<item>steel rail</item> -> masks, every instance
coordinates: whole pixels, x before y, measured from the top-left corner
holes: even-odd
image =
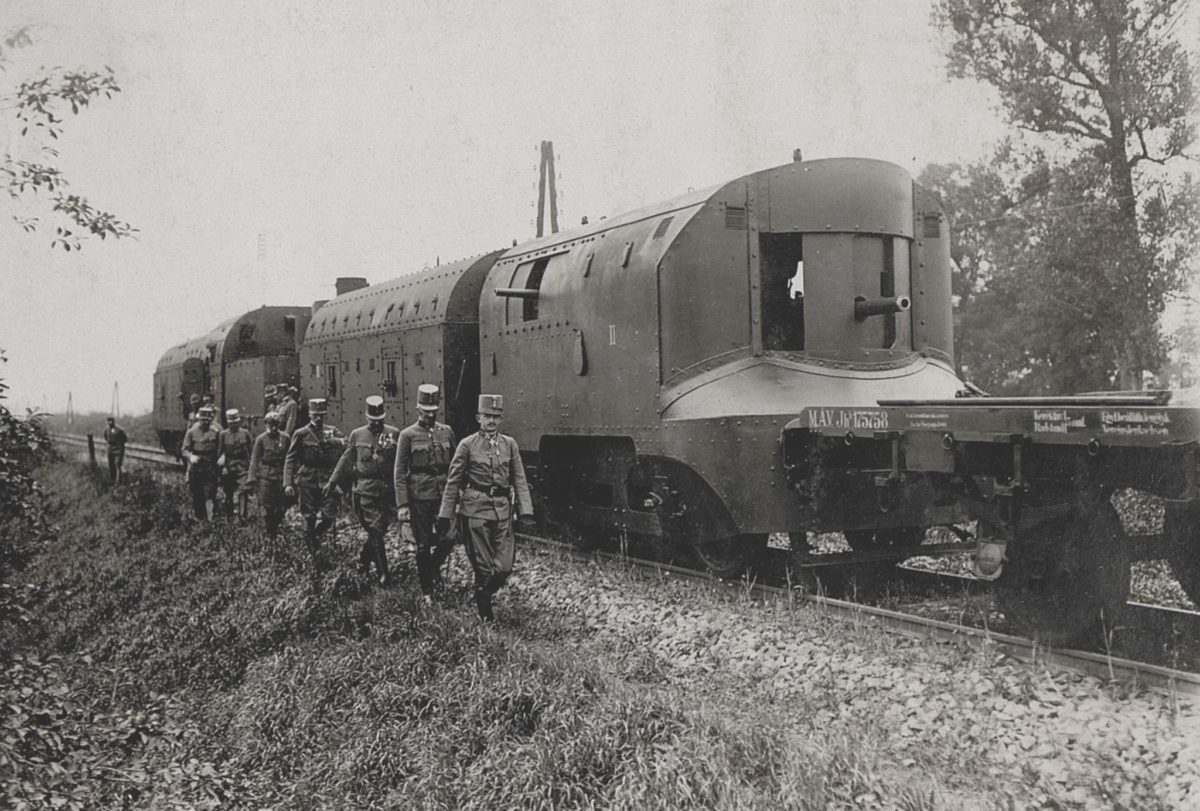
[[[156,447],[132,443],[127,443],[125,447],[125,458],[173,468],[182,466],[179,460],[162,450]],[[87,449],[89,444],[87,435],[57,433],[49,434],[52,443]],[[104,448],[102,439],[93,438],[93,443],[98,457]]]
[[[1047,647],[1025,638],[807,593],[785,587],[751,583],[727,584],[731,588],[746,589],[758,596],[792,599],[798,596],[828,615],[848,619],[871,621],[880,627],[914,638],[930,638],[942,641],[962,641],[978,649],[994,650],[1019,661],[1086,674],[1109,681],[1137,683],[1159,693],[1200,697],[1200,674],[1092,652]],[[519,538],[547,548],[555,549],[581,560],[601,559],[633,565],[647,571],[664,572],[695,581],[722,582],[706,572],[602,551],[585,552],[568,543],[518,532]]]

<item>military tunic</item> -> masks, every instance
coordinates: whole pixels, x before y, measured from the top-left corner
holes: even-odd
[[[285,459],[291,438],[287,433],[279,432],[274,438],[268,429],[256,438],[253,448],[248,473],[248,482],[256,482],[259,502],[264,514],[265,526],[268,536],[275,537],[287,508],[287,504],[283,489],[283,476]]]
[[[187,473],[188,483],[192,498],[195,517],[208,520],[206,501],[211,500],[215,502],[218,482],[218,472],[217,461],[222,451],[222,434],[215,424],[210,424],[206,429],[201,422],[197,422],[188,429],[184,436],[181,448],[185,457],[196,457],[189,461]]]
[[[224,461],[224,466],[221,472],[220,482],[225,495],[226,512],[232,514],[234,496],[240,493],[245,494],[246,479],[252,450],[253,440],[248,430],[230,427],[223,430],[221,438]]]
[[[397,508],[409,508],[410,522],[416,544],[416,556],[419,580],[424,593],[429,594],[434,590],[440,568],[453,548],[453,536],[443,537],[436,531],[436,520],[445,488],[448,469],[455,447],[454,431],[447,425],[436,421],[428,429],[419,421],[401,431],[393,474]]]
[[[362,526],[370,532],[385,533],[390,523],[393,512],[393,472],[399,429],[389,425],[383,425],[377,434],[367,425],[354,429],[347,440],[345,448],[329,480],[329,484],[344,484],[353,478],[353,504]]]
[[[519,515],[533,515],[532,502],[518,445],[512,437],[498,433],[491,437],[477,431],[460,443],[451,462],[438,518],[454,519],[457,510],[461,512],[467,531],[467,551],[475,573],[476,598],[482,615],[490,617],[490,597],[507,579],[513,568],[515,549],[511,518],[511,502],[515,494]]]
[[[317,429],[311,422],[292,434],[285,460],[284,473],[284,486],[296,487],[300,511],[305,516],[310,532],[319,520],[324,525],[322,529],[332,523],[336,515],[337,505],[336,495],[327,497],[321,492],[329,471],[334,467],[344,447],[344,441],[330,425]]]

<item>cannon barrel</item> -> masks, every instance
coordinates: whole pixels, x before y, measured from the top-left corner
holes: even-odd
[[[861,297],[856,298],[854,304],[854,314],[856,320],[863,320],[870,316],[883,315],[908,311],[911,305],[911,300],[906,296],[894,296],[869,299]]]
[[[495,288],[495,295],[499,297],[503,297],[525,299],[535,299],[539,298],[539,290],[535,289],[521,288]]]

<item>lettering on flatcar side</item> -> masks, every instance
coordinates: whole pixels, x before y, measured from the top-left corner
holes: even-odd
[[[884,430],[888,428],[888,413],[881,409],[808,408],[807,413],[810,428],[834,428],[844,430]]]
[[[1151,412],[1135,410],[1125,411],[1101,411],[1101,428],[1104,433],[1111,434],[1145,436],[1169,436],[1170,415],[1166,412],[1158,411]]]
[[[947,429],[949,426],[949,414],[944,412],[911,411],[905,413],[905,417],[908,423],[909,427],[917,429]]]
[[[1087,428],[1085,418],[1081,415],[1070,416],[1067,411],[1059,409],[1035,409],[1033,414],[1034,424],[1033,429],[1035,433],[1044,433],[1065,434],[1076,429],[1081,430]]]

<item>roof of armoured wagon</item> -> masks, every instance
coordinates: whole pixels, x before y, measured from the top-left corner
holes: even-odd
[[[477,299],[484,269],[490,267],[498,252],[476,256],[421,271],[350,292],[329,301],[315,312],[306,332],[305,344],[315,344],[356,336],[408,329],[449,322],[472,323],[478,320]]]

